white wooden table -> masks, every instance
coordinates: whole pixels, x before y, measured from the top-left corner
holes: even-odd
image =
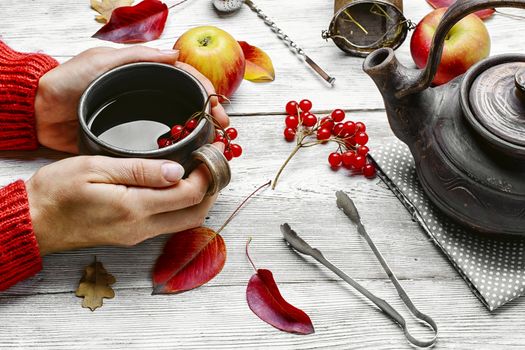
[[[279,229],[281,223],[288,222],[345,271],[381,297],[391,301],[408,316],[389,281],[366,244],[335,206],[334,192],[342,188],[354,197],[366,226],[416,304],[439,323],[440,333],[437,348],[480,349],[524,348],[525,344],[525,303],[521,300],[514,301],[492,314],[481,304],[437,247],[431,242],[389,190],[380,181],[348,176],[344,171],[332,172],[327,165],[328,147],[317,147],[300,152],[284,173],[276,191],[265,191],[249,203],[223,233],[228,247],[228,261],[222,273],[205,287],[180,295],[151,296],[151,268],[166,238],[159,237],[131,249],[108,248],[88,249],[49,256],[44,259],[44,269],[39,275],[0,294],[0,349],[15,348],[85,349],[90,348],[166,349],[183,348],[281,348],[345,348],[399,349],[408,347],[401,330],[363,298],[323,268],[294,254],[283,242]],[[361,69],[362,59],[345,56],[333,43],[322,40],[319,33],[329,25],[333,8],[331,0],[257,0],[258,4],[326,70],[337,78],[335,88],[330,88],[291,53],[247,7],[235,16],[219,19],[208,0],[190,0],[171,11],[162,38],[147,45],[160,48],[171,48],[177,37],[189,27],[210,24],[223,28],[240,40],[245,40],[264,49],[273,59],[277,75],[275,83],[259,85],[244,82],[229,108],[233,124],[239,131],[245,156],[232,162],[233,180],[210,213],[206,225],[217,229],[244,197],[258,186],[272,178],[293,146],[282,139],[284,103],[290,99],[311,98],[318,114],[343,107],[351,116],[368,124],[372,148],[393,140],[378,91]],[[28,1],[0,0],[0,36],[13,48],[23,51],[44,51],[62,62],[88,48],[101,45],[120,46],[90,38],[100,25],[95,22],[87,0],[50,0]],[[249,236],[253,237],[252,254],[258,266],[272,269],[284,296],[311,315],[316,331],[314,335],[300,336],[279,332],[252,315],[245,300],[245,287],[253,271],[244,255],[244,245]],[[95,255],[117,279],[115,299],[105,301],[104,307],[93,313],[80,307],[81,300],[73,295],[84,268]],[[28,178],[40,167],[65,156],[43,149],[35,153],[0,152],[0,184],[4,185],[18,178]],[[487,22],[493,42],[492,54],[523,51],[525,23],[497,16]],[[405,0],[405,15],[418,22],[431,9],[424,0]],[[407,42],[396,52],[402,62],[412,65]],[[418,326],[419,334],[429,334]]]

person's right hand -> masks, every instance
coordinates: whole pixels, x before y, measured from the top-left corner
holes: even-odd
[[[209,184],[209,172],[203,164],[182,180],[184,170],[178,163],[162,160],[132,159],[118,159],[100,156],[80,156],[63,160],[41,168],[26,182],[30,211],[34,230],[42,256],[50,253],[74,249],[104,245],[130,246],[160,234],[176,232],[202,225],[217,196],[205,197]]]

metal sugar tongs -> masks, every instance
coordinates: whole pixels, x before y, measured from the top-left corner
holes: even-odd
[[[244,3],[263,20],[263,21],[277,36],[281,40],[297,55],[302,57],[309,66],[330,85],[334,85],[335,78],[328,74],[307,55],[301,47],[300,47],[287,35],[266,15],[263,12],[260,8],[256,6],[252,0],[213,0],[213,5],[220,13],[229,14],[236,12],[241,8]]]
[[[335,266],[325,258],[320,250],[313,248],[307,243],[286,223],[280,226],[286,242],[298,252],[312,257],[337,275],[371,301],[381,310],[399,325],[403,329],[406,339],[412,344],[419,347],[429,347],[435,344],[438,334],[438,329],[437,325],[433,319],[419,311],[413,303],[403,288],[372,240],[368,234],[361,221],[358,211],[353,202],[345,192],[336,191],[337,205],[357,226],[358,232],[364,237],[395,287],[399,296],[415,318],[429,326],[434,332],[433,338],[425,341],[417,339],[409,332],[405,318],[386,301],[376,296]]]

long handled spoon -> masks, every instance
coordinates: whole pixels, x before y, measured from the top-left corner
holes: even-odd
[[[329,84],[333,85],[336,79],[328,74],[306,54],[304,50],[278,27],[252,0],[213,0],[214,7],[221,13],[233,13],[238,11],[244,3],[263,20],[263,21],[277,36],[281,40],[297,55],[303,57],[306,63],[320,76]]]
[[[340,191],[336,193],[338,207],[357,225],[359,233],[364,236],[374,253],[397,290],[398,294],[414,317],[426,324],[433,330],[434,334],[433,338],[429,340],[420,340],[411,335],[408,329],[406,321],[403,316],[386,301],[376,296],[342,271],[325,258],[320,250],[313,248],[307,243],[286,223],[281,226],[281,230],[285,239],[292,248],[301,253],[312,257],[333,272],[367,298],[399,325],[403,329],[405,336],[410,343],[419,347],[430,347],[436,342],[438,334],[438,329],[437,325],[433,319],[419,311],[413,303],[407,294],[373,242],[361,222],[359,214],[352,200],[344,193],[344,192]]]

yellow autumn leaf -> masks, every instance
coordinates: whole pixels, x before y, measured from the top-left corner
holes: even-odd
[[[91,0],[91,8],[100,13],[94,18],[99,22],[105,23],[108,22],[114,9],[124,6],[128,6],[132,5],[134,0]]]
[[[271,58],[261,49],[257,47],[251,45],[243,41],[239,41],[239,45],[240,45],[243,51],[246,61],[246,67],[245,72],[244,79],[247,80],[258,83],[263,82],[269,82],[275,80],[275,73]]]

